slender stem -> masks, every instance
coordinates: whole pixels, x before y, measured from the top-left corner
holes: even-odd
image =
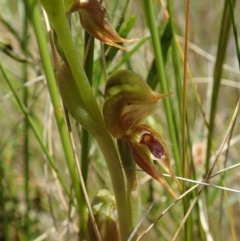
[[[206,170],[205,168],[206,173],[208,172],[210,164],[210,158],[211,154],[212,142],[214,132],[215,120],[216,111],[220,86],[222,73],[222,69],[225,56],[228,42],[231,24],[231,16],[230,18],[231,13],[230,8],[228,2],[228,0],[225,0],[225,1],[222,20],[218,46],[217,56],[213,74],[213,86],[211,104],[210,114],[209,127],[208,138],[207,142],[206,163]],[[236,0],[233,0],[233,5],[234,5]]]
[[[84,183],[87,185],[88,168],[89,164],[90,161],[88,156],[89,154],[90,139],[89,132],[83,128],[82,127],[81,150],[81,169],[83,177]],[[92,83],[93,71],[93,67],[94,47],[94,40],[93,38],[88,35],[90,34],[85,33],[85,52],[84,54],[86,55],[84,67],[90,86]]]
[[[182,165],[183,170],[182,168],[183,177],[186,177],[186,109],[187,89],[187,76],[188,56],[188,43],[189,27],[190,7],[190,0],[187,0],[186,13],[185,33],[185,37],[184,54],[184,62],[183,81],[183,86],[182,105]],[[185,182],[183,182],[183,191],[185,191]]]
[[[24,227],[27,241],[30,237],[29,231],[30,229],[29,210],[30,210],[29,189],[29,149],[28,151],[29,145],[29,125],[27,115],[30,113],[26,113],[24,120],[24,142],[23,147],[24,163],[25,181],[24,185],[25,189],[25,199],[26,209],[24,217]],[[23,40],[24,38],[23,45],[23,49],[25,56],[27,56],[28,50],[28,27],[27,14],[24,14],[24,19]],[[28,63],[24,63],[26,64],[23,64],[23,77],[22,75],[23,85],[26,81],[27,83],[28,73]],[[23,88],[23,102],[25,106],[28,106],[28,88]],[[25,10],[26,12],[26,7]]]
[[[184,56],[184,61],[183,80],[183,84],[182,105],[182,171],[183,177],[186,177],[186,126],[186,121],[187,113],[186,109],[187,89],[187,78],[188,58],[188,43],[190,12],[190,0],[187,0],[186,13],[185,34]],[[185,231],[185,240],[191,240],[191,219],[186,220]],[[189,206],[189,204],[188,199],[184,199],[183,203],[184,209],[184,213],[186,216]],[[187,191],[186,190],[185,182],[182,182],[183,188],[183,192]]]
[[[129,210],[128,212],[131,222],[131,228],[130,226],[131,232],[132,232],[136,226],[140,218],[141,203],[141,199],[139,190],[138,179],[136,173],[136,164],[132,157],[131,151],[129,146],[127,142],[119,138],[118,143],[118,147],[124,171],[126,178],[127,186],[126,184],[127,194],[128,206]]]
[[[239,67],[240,70],[240,50],[238,37],[236,23],[234,15],[234,4],[232,0],[227,1],[229,2],[231,14],[230,14],[231,16],[233,31],[235,42],[236,47],[237,55]]]
[[[89,216],[93,226],[97,240],[98,241],[102,241],[96,222],[95,218],[92,211],[90,202],[89,200],[87,191],[83,177],[80,167],[78,158],[76,153],[76,149],[73,137],[72,129],[71,126],[67,109],[65,109],[66,120],[70,136],[73,152],[75,156],[76,170],[77,168],[78,175],[82,189],[83,195],[89,212]],[[85,233],[86,227],[85,229],[85,230],[81,230],[81,234]],[[81,224],[81,227],[87,226],[82,222],[84,225]]]
[[[13,94],[14,97],[20,109],[25,116],[27,116],[28,121],[31,128],[39,144],[47,158],[51,166],[56,172],[64,190],[70,199],[70,195],[69,190],[66,185],[61,176],[52,157],[50,155],[48,151],[41,138],[35,123],[34,123],[28,112],[26,108],[22,103],[18,96],[17,96],[16,92],[11,83],[1,64],[0,65],[0,69],[4,78]]]
[[[44,7],[53,26],[56,33],[62,49],[73,74],[75,83],[81,96],[80,97],[87,111],[86,119],[90,120],[92,126],[89,125],[89,129],[99,145],[107,163],[111,178],[118,211],[119,222],[122,240],[125,241],[130,234],[130,220],[128,219],[127,208],[127,203],[124,180],[119,158],[111,136],[106,127],[95,97],[90,86],[82,65],[82,61],[79,57],[78,50],[71,36],[71,32],[67,21],[62,0],[56,0],[54,5],[46,0],[41,0]],[[82,117],[79,113],[79,116],[75,116],[75,118],[82,119]]]
[[[125,187],[123,177],[122,168],[120,164],[119,157],[117,153],[111,137],[112,136],[108,135],[104,137],[102,136],[97,136],[96,139],[99,145],[107,163],[111,178],[118,211],[120,228],[122,241],[126,241],[130,235],[131,233],[131,221],[129,218],[127,204],[127,200],[125,191]]]
[[[158,31],[157,27],[156,20],[154,13],[153,5],[153,1],[146,0],[142,0],[143,6],[143,8],[147,11],[144,11],[146,19],[149,25],[150,33],[151,31],[152,40],[154,51],[155,56],[158,79],[159,79],[162,92],[169,92],[167,82],[166,75],[164,67],[161,45],[160,44]],[[179,147],[175,133],[173,112],[172,114],[170,99],[168,98],[163,99],[163,100],[166,113],[169,130],[171,140],[173,147],[173,152],[177,168],[180,169],[180,152]]]
[[[84,201],[83,200],[82,194],[80,190],[77,173],[75,169],[74,157],[73,155],[69,137],[68,132],[65,124],[64,126],[65,121],[64,114],[62,110],[62,106],[60,100],[58,90],[51,60],[49,54],[45,36],[42,26],[42,22],[38,6],[34,0],[27,0],[26,3],[27,3],[28,13],[31,21],[33,25],[37,41],[38,41],[38,45],[43,66],[46,77],[47,82],[50,95],[54,110],[54,113],[61,140],[68,167],[75,193],[78,203],[79,207],[81,207]]]
[[[79,50],[76,46],[72,38],[70,29],[65,13],[63,2],[60,0],[56,0],[54,6],[46,0],[41,0],[42,3],[48,15],[49,20],[53,26],[62,49],[71,70],[75,80],[79,80],[75,82],[79,90],[81,90],[80,94],[84,104],[87,108],[88,113],[89,117],[93,120],[98,120],[97,125],[93,127],[92,131],[97,135],[103,134],[102,130],[105,125],[94,95],[83,67],[81,59],[79,57],[80,55]]]

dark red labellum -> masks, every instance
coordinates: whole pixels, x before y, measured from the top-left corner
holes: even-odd
[[[161,158],[165,157],[165,153],[164,148],[159,141],[159,140],[152,135],[150,134],[152,133],[145,132],[141,137],[141,139],[139,143],[147,146],[152,154],[157,158],[161,159]]]

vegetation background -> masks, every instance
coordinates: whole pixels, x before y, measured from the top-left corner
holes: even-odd
[[[0,240],[35,240],[86,240],[86,233],[78,234],[79,222],[86,223],[86,214],[77,212],[48,161],[42,146],[47,147],[47,152],[52,156],[56,167],[61,174],[72,198],[74,198],[71,180],[56,122],[37,42],[36,36],[29,18],[30,13],[26,11],[25,1],[14,1],[0,0],[0,61],[1,65],[0,86]],[[187,99],[186,103],[187,121],[186,155],[187,163],[187,178],[197,181],[203,180],[210,167],[231,123],[234,125],[214,168],[214,174],[227,167],[235,167],[212,178],[210,183],[218,186],[205,188],[188,218],[185,228],[180,233],[177,240],[240,240],[240,172],[238,167],[240,152],[240,134],[239,115],[234,121],[232,117],[240,94],[239,53],[236,47],[239,39],[233,32],[232,19],[234,19],[237,33],[240,32],[239,14],[240,10],[240,2],[236,1],[234,10],[224,22],[229,22],[229,28],[225,26],[221,34],[222,20],[227,5],[234,1],[212,0],[210,1],[191,1],[189,23],[188,52]],[[102,108],[104,88],[107,76],[119,69],[130,69],[141,75],[156,92],[163,92],[153,62],[156,57],[155,49],[150,37],[151,27],[147,22],[148,9],[144,7],[144,1],[134,0],[115,1],[106,0],[102,2],[112,18],[113,24],[123,35],[127,32],[126,38],[139,38],[138,43],[126,45],[130,51],[115,50],[111,47],[106,53],[98,40],[94,40],[93,78],[92,83],[93,91],[100,108]],[[155,11],[150,13],[155,19],[165,58],[164,65],[169,90],[173,92],[171,96],[171,112],[174,119],[175,131],[179,153],[182,146],[181,133],[183,57],[186,15],[186,1],[168,1],[164,4],[160,1],[152,1]],[[104,188],[112,190],[108,168],[97,144],[89,134],[84,134],[80,126],[71,118],[77,154],[81,163],[89,163],[89,168],[82,166],[83,174],[86,181],[88,197],[92,200],[97,191]],[[159,183],[150,179],[145,173],[138,171],[142,204],[142,214],[144,218],[139,228],[140,232],[148,228],[174,200]],[[141,240],[172,240],[184,216],[184,202],[179,201],[169,210]],[[177,176],[181,176],[181,162],[175,163],[169,131],[169,125],[164,106],[161,102],[158,109],[147,121],[164,136],[171,150],[173,166]],[[72,33],[83,59],[84,53],[84,31],[79,23],[78,15],[74,15]],[[174,26],[169,42],[166,29],[169,18]],[[188,208],[197,195],[195,189],[186,198]],[[39,135],[40,140],[37,139],[28,120],[29,115],[34,123],[34,127]],[[170,179],[166,179],[180,196],[180,192]],[[26,111],[22,110],[14,94],[18,96],[20,103],[26,107]],[[214,111],[214,121],[209,126],[209,120]],[[220,187],[227,187],[235,190],[225,191]],[[186,189],[194,185],[186,181]],[[226,47],[221,47],[221,41],[225,41]],[[215,97],[216,110],[212,105]],[[105,67],[101,59],[105,56]],[[211,155],[206,158],[207,150]],[[51,54],[50,45],[47,51]]]

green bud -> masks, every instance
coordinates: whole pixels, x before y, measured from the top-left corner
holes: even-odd
[[[115,200],[111,193],[107,190],[100,190],[94,198],[92,203],[91,205],[93,213],[94,216],[99,230],[102,241],[120,241],[120,234],[119,232],[117,212]],[[87,226],[88,241],[97,241],[97,240],[91,221],[89,217],[88,221]]]

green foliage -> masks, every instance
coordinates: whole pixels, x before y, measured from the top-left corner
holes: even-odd
[[[104,46],[84,32],[76,13],[69,15],[72,0],[64,1],[31,0],[19,1],[16,6],[12,1],[1,0],[0,33],[0,109],[1,128],[0,149],[0,240],[87,240],[87,219],[91,220],[91,213],[88,209],[97,192],[102,189],[111,190],[118,213],[119,227],[122,240],[135,240],[139,234],[140,240],[171,240],[175,236],[180,240],[236,240],[239,236],[239,184],[238,180],[239,146],[239,118],[232,117],[239,98],[239,68],[240,64],[239,43],[239,21],[240,2],[233,0],[225,0],[223,4],[216,0],[207,4],[197,1],[191,1],[190,7],[187,80],[186,93],[186,139],[182,141],[183,89],[183,56],[186,14],[186,2],[168,0],[165,7],[160,1],[117,1],[104,0],[103,4],[109,13],[120,36],[127,39],[138,38],[136,43],[123,43],[124,47],[129,48],[127,52],[112,46]],[[155,92],[163,93],[174,92],[160,103],[156,112],[145,123],[161,133],[170,151],[171,161],[176,176],[183,177],[182,146],[185,140],[186,170],[185,191],[192,190],[175,200],[160,183],[152,180],[134,163],[127,145],[114,139],[106,128],[102,114],[103,94],[107,78],[120,69],[129,69],[139,74]],[[216,186],[204,188],[204,192],[190,181],[203,180],[211,175],[207,181]],[[41,5],[45,8],[55,39],[47,33]],[[178,197],[182,194],[172,179],[164,177]],[[218,175],[213,175],[227,167],[233,168]],[[164,173],[159,164],[155,163],[159,172]],[[221,190],[227,187],[235,190]],[[192,203],[194,207],[187,213]],[[182,222],[187,214],[187,222]],[[70,121],[66,116],[68,109]],[[116,219],[115,212],[110,213]],[[223,143],[223,150],[218,150]],[[135,186],[139,187],[133,192]]]

